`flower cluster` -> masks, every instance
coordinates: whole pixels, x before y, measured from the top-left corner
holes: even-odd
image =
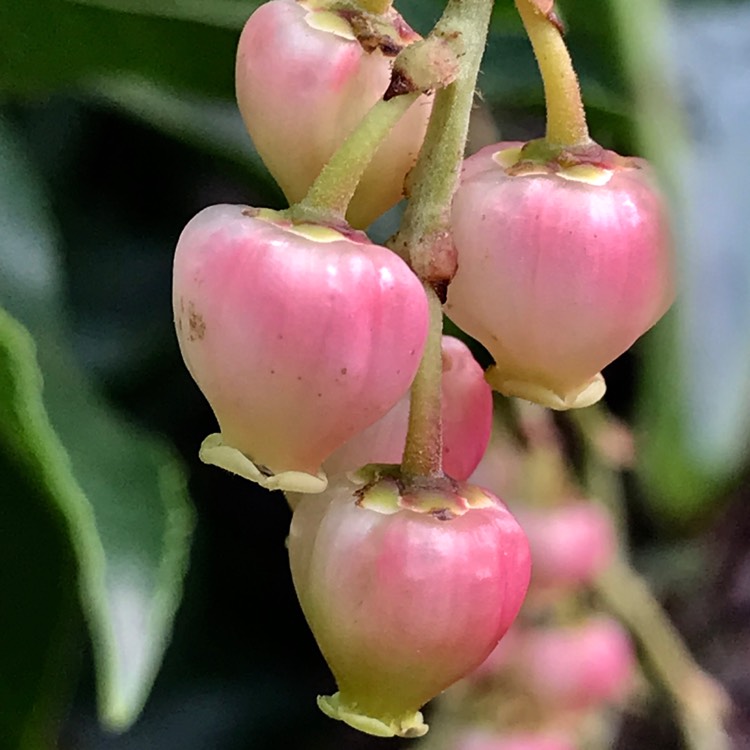
[[[665,208],[646,163],[601,149],[583,131],[549,127],[547,140],[489,146],[459,164],[491,3],[474,0],[475,10],[451,2],[432,35],[423,40],[386,1],[271,0],[254,11],[240,37],[236,67],[237,101],[254,146],[291,204],[285,211],[230,205],[207,207],[188,223],[179,239],[174,262],[173,306],[178,339],[186,365],[213,408],[220,429],[201,445],[200,458],[271,489],[284,490],[294,511],[289,542],[292,576],[302,608],[340,689],[318,703],[325,713],[375,735],[419,736],[427,730],[419,710],[427,701],[483,663],[521,609],[530,574],[529,544],[518,523],[495,494],[468,482],[487,449],[493,418],[493,390],[560,409],[589,406],[605,393],[601,370],[658,320],[673,299],[670,248]],[[539,523],[526,519],[532,549],[545,550],[537,559],[538,578],[553,587],[587,580],[599,570],[612,545],[609,526],[586,507],[571,505]],[[610,688],[562,666],[558,679],[550,681],[546,660],[598,648],[614,631],[609,623],[595,622],[571,632],[538,633],[519,653],[530,689],[547,689],[552,700],[577,704]],[[408,194],[411,200],[402,228],[390,248],[373,243],[362,229]],[[442,334],[442,305],[453,322],[486,347],[496,362],[485,374],[464,342]],[[518,0],[527,29],[555,22],[541,2]]]
[[[521,614],[505,638],[482,665],[466,681],[470,693],[480,695],[492,706],[493,726],[480,731],[459,731],[451,750],[568,749],[600,745],[601,714],[625,702],[635,687],[637,673],[635,648],[625,627],[615,618],[593,607],[590,593],[616,561],[619,543],[612,517],[599,502],[574,496],[555,460],[559,447],[553,434],[541,438],[528,432],[545,426],[546,419],[531,408],[522,423],[530,444],[524,454],[513,449],[510,436],[498,430],[473,478],[512,499],[511,504],[529,540],[533,564],[532,582]],[[521,471],[500,473],[496,469],[498,457],[504,463],[533,463],[538,471],[546,462],[545,479],[531,490],[523,481],[530,467],[524,466]]]

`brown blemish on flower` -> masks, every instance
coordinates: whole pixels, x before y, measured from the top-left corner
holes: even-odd
[[[448,508],[439,508],[431,511],[431,515],[437,520],[442,521],[449,521],[455,519],[456,515]]]
[[[394,28],[394,25],[384,18],[356,9],[345,8],[337,11],[339,16],[348,22],[355,37],[364,51],[369,54],[378,49],[385,57],[396,57],[406,44],[396,38],[401,32],[401,28]]]
[[[206,330],[205,322],[202,316],[197,311],[193,302],[188,302],[188,326],[189,330],[188,337],[188,341],[199,341],[204,338]]]

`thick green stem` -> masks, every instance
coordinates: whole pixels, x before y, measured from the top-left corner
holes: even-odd
[[[441,382],[442,376],[441,340],[442,336],[442,315],[441,302],[423,271],[433,267],[437,248],[435,238],[448,236],[451,199],[456,187],[466,141],[477,76],[485,45],[493,0],[449,0],[443,15],[432,33],[449,37],[457,34],[462,38],[464,53],[459,74],[454,82],[436,94],[433,109],[424,144],[410,180],[413,187],[400,229],[389,245],[405,257],[425,283],[431,310],[430,334],[421,365],[412,387],[410,418],[403,465],[406,474],[429,477],[442,474]]]
[[[410,93],[385,101],[381,100],[376,103],[325,166],[302,201],[289,209],[289,215],[295,221],[320,221],[343,220],[350,201],[364,173],[378,148],[394,126],[418,97],[419,93]]]
[[[434,477],[442,476],[442,430],[441,407],[442,365],[442,305],[435,292],[429,284],[424,284],[429,306],[429,329],[423,357],[411,390],[411,404],[406,444],[402,464],[403,473],[408,476]]]
[[[533,0],[516,0],[516,5],[533,48],[543,80],[547,112],[546,140],[554,147],[574,147],[588,144],[590,140],[579,84],[570,56],[558,26]]]

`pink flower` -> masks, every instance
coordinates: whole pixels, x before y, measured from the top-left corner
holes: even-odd
[[[611,518],[601,505],[589,501],[578,501],[543,510],[525,510],[517,514],[529,539],[534,567],[533,580],[535,586],[554,587],[576,587],[590,583],[605,570],[614,557],[616,546],[615,530]]]
[[[174,261],[173,302],[178,338],[185,363],[215,412],[222,433],[206,438],[200,457],[269,487],[303,492],[324,490],[326,482],[321,463],[342,444],[387,413],[409,388],[419,363],[427,331],[427,302],[422,286],[404,262],[387,249],[370,243],[361,232],[344,233],[320,225],[292,225],[275,212],[221,204],[204,210],[188,223],[179,240]]]
[[[620,624],[611,618],[600,616],[571,627],[538,628],[526,634],[526,643],[521,672],[530,688],[544,701],[561,708],[582,710],[603,703],[617,702],[625,698],[632,686],[636,659],[630,638]]]
[[[655,186],[647,165],[641,160],[625,160],[610,152],[601,151],[602,166],[581,163],[568,166],[518,163],[520,144],[503,143],[485,148],[465,161],[462,181],[453,201],[452,224],[454,241],[458,251],[458,271],[449,288],[446,311],[453,321],[487,347],[497,363],[487,374],[492,386],[506,395],[517,396],[558,409],[587,406],[601,398],[606,387],[599,371],[622,353],[663,315],[673,300],[673,274],[666,207]]]
[[[389,86],[393,56],[384,55],[375,37],[368,39],[374,48],[365,49],[357,39],[352,25],[343,14],[327,9],[321,3],[272,0],[260,6],[249,19],[240,37],[236,67],[236,90],[239,107],[256,149],[291,203],[301,199],[328,160],[376,102],[381,99]],[[376,153],[353,198],[347,216],[352,226],[365,227],[402,198],[404,178],[415,162],[424,137],[432,103],[428,97],[421,97],[398,123]],[[392,53],[420,38],[393,9],[378,20],[390,34],[387,44],[393,46]]]
[[[449,746],[450,750],[576,750],[576,745],[567,738],[555,735],[536,732],[497,734],[475,730],[463,733]]]
[[[443,468],[447,475],[456,480],[465,481],[478,465],[487,447],[492,427],[492,395],[481,368],[466,345],[454,337],[444,336],[442,342],[443,366],[442,397],[443,441]],[[369,463],[397,464],[401,461],[407,432],[410,400],[407,393],[388,413],[374,424],[354,437],[327,459],[323,467],[329,475],[351,472]]]
[[[401,497],[395,484],[355,491],[349,486],[335,486],[319,497],[305,496],[295,510],[289,538],[289,550],[294,583],[304,614],[337,681],[339,693],[318,700],[323,712],[369,733],[381,736],[419,736],[428,730],[418,709],[427,701],[480,665],[515,619],[527,589],[530,570],[529,549],[523,532],[500,500],[478,488],[465,486],[454,496],[426,491]]]

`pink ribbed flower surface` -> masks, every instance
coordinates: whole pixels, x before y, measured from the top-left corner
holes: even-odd
[[[503,143],[484,148],[465,161],[462,180],[453,202],[452,223],[454,241],[458,251],[458,271],[449,288],[446,311],[454,322],[485,345],[497,362],[487,375],[495,389],[558,409],[591,405],[604,394],[604,383],[599,371],[622,353],[664,314],[673,299],[673,275],[667,211],[645,162],[602,151],[604,166],[578,163],[567,168],[518,163],[520,143]]]
[[[200,454],[205,461],[223,466],[269,487],[301,491],[320,491],[326,486],[320,464],[343,443],[387,413],[409,388],[419,363],[427,331],[427,302],[422,286],[404,262],[387,249],[370,243],[362,233],[337,231],[320,225],[291,225],[274,212],[222,204],[203,210],[186,226],[179,240],[174,261],[173,303],[179,343],[186,365],[216,413],[222,434],[206,439]]]
[[[488,655],[516,617],[528,585],[530,569],[529,547],[520,527],[499,499],[477,488],[465,485],[446,509],[442,496],[399,497],[380,490],[355,491],[351,486],[332,487],[321,496],[305,496],[295,510],[289,538],[292,575],[302,609],[337,682],[339,692],[318,702],[326,713],[370,733],[382,736],[418,736],[427,730],[419,710],[423,704],[478,666]]]
[[[240,37],[236,66],[236,92],[240,111],[259,154],[291,203],[300,200],[328,160],[374,104],[382,98],[390,82],[393,56],[386,56],[372,37],[373,49],[365,49],[355,36],[354,28],[344,16],[326,8],[324,3],[272,0],[260,6],[249,19]],[[416,101],[378,149],[353,198],[346,216],[353,226],[364,227],[402,198],[404,178],[415,162],[424,137],[432,102],[427,96]],[[392,8],[381,20],[392,35],[387,43],[395,46],[393,52],[420,38]]]
[[[442,342],[443,368],[442,393],[443,445],[443,469],[452,479],[466,481],[482,459],[490,438],[493,407],[491,390],[486,382],[481,368],[466,345],[454,337],[444,336]],[[401,462],[408,425],[410,399],[407,393],[391,411],[370,427],[354,437],[332,455],[325,463],[324,468],[329,475],[351,472],[369,463],[395,464]]]

